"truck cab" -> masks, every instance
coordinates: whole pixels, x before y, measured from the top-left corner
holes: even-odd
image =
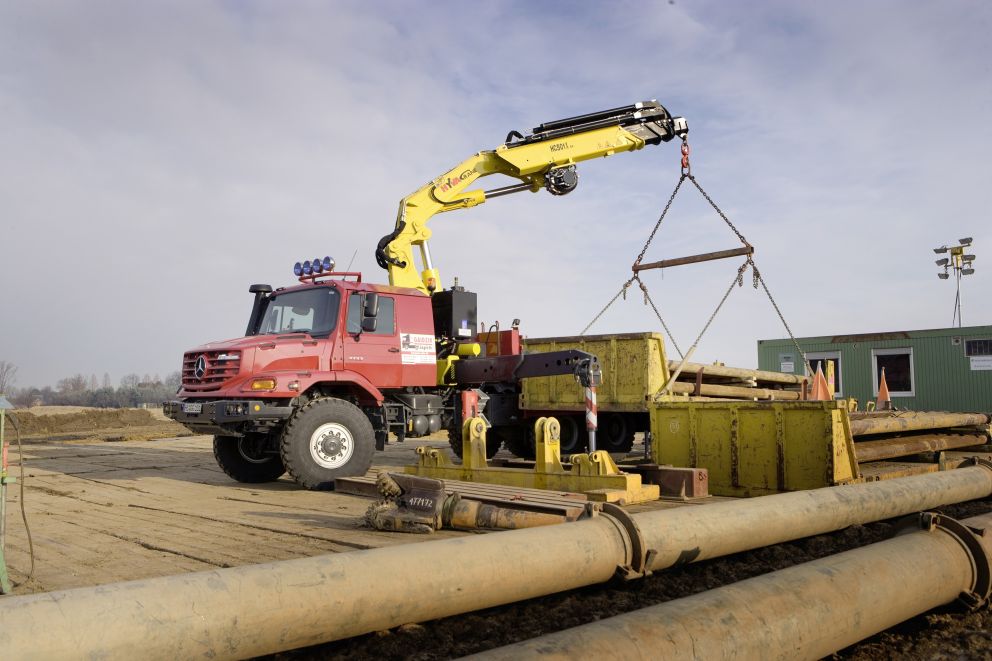
[[[310,274],[301,274],[301,284],[274,290],[268,285],[251,285],[254,303],[244,337],[201,345],[183,354],[182,383],[175,400],[164,403],[164,413],[194,431],[214,435],[214,452],[221,467],[238,481],[259,482],[275,479],[288,469],[296,480],[311,488],[328,488],[333,478],[367,471],[375,447],[383,447],[391,430],[401,439],[439,431],[448,416],[437,388],[435,325],[431,298],[415,289],[362,282],[360,273],[334,272],[331,268],[314,273],[312,264]]]

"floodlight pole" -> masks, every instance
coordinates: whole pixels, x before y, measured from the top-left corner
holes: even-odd
[[[961,304],[961,280],[963,275],[969,275],[974,273],[973,261],[975,258],[975,254],[965,254],[965,249],[971,246],[972,238],[968,237],[958,240],[959,245],[950,247],[946,245],[933,249],[936,254],[949,253],[949,258],[942,259],[937,261],[938,266],[943,266],[943,272],[937,275],[942,279],[948,279],[949,271],[953,271],[956,285],[956,294],[952,319],[952,327],[956,324],[959,329],[962,325]]]

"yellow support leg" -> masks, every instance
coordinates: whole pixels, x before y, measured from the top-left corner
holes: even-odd
[[[425,477],[504,485],[522,488],[533,488],[584,493],[593,501],[613,502],[621,504],[631,504],[655,500],[660,497],[660,488],[656,485],[643,485],[640,476],[621,472],[606,452],[600,450],[589,455],[579,454],[570,457],[571,466],[563,465],[560,458],[560,424],[554,417],[538,419],[535,425],[536,462],[534,469],[490,467],[485,458],[485,421],[480,418],[470,418],[463,426],[463,462],[460,466],[452,463],[440,450],[426,447],[417,447],[418,463],[405,468],[405,472]]]

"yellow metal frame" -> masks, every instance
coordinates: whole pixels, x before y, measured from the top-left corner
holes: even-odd
[[[643,148],[647,142],[621,127],[608,127],[517,146],[502,145],[496,149],[477,153],[401,200],[395,228],[400,232],[385,248],[386,255],[404,266],[389,264],[388,271],[390,284],[419,290],[429,295],[441,288],[440,273],[426,259],[421,272],[414,264],[414,246],[425,250],[432,233],[427,223],[435,214],[476,206],[487,201],[483,190],[466,190],[479,178],[495,174],[505,175],[530,185],[532,191],[537,193],[544,185],[544,176],[550,169],[565,167],[587,160]]]
[[[741,401],[673,402],[654,403],[650,411],[652,436],[651,455],[655,463],[705,468],[709,471],[709,489],[712,494],[727,496],[751,496],[787,491],[810,489],[862,481],[855,453],[847,402],[761,402]]]
[[[459,465],[452,464],[446,454],[435,448],[423,446],[417,448],[418,463],[404,468],[406,473],[438,479],[456,480],[530,488],[585,493],[591,501],[631,504],[656,500],[660,497],[660,486],[642,484],[640,476],[621,472],[606,451],[599,451],[588,454],[570,455],[567,467],[560,459],[560,425],[556,418],[538,418],[535,424],[536,460],[534,469],[490,467],[486,459],[486,424],[482,418],[470,418],[463,424],[463,463]]]

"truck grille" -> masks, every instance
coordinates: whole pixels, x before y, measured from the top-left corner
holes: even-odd
[[[182,386],[186,391],[206,392],[218,390],[230,379],[238,374],[241,362],[241,353],[237,351],[208,351],[206,352],[189,352],[184,355],[182,374]],[[196,370],[197,363],[201,356],[204,360],[204,368],[202,376],[198,376]]]

